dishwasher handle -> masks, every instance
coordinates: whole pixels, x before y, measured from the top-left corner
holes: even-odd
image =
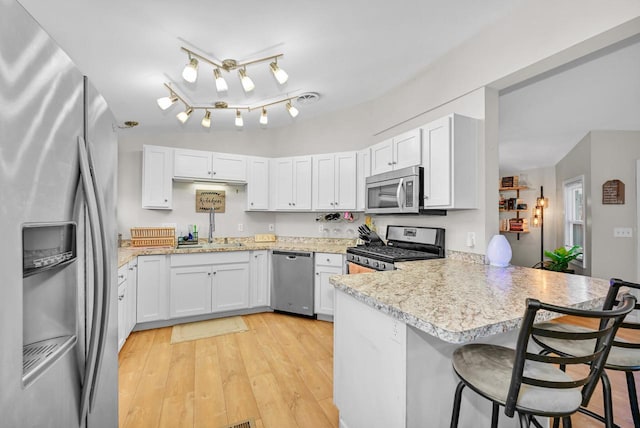
[[[287,260],[295,260],[299,257],[302,257],[311,258],[312,254],[311,252],[299,252],[283,251],[279,251],[275,250],[272,255],[285,256]]]

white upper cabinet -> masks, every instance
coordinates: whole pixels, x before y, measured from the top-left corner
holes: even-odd
[[[313,210],[356,210],[356,182],[357,178],[356,169],[357,165],[356,152],[345,152],[339,153],[313,156]]]
[[[247,160],[247,210],[269,210],[269,159],[260,157],[249,157]]]
[[[298,211],[303,210],[307,211],[311,210],[312,156],[302,156],[300,157],[280,158],[272,159],[272,179],[273,207],[277,210]]]
[[[358,152],[357,155],[357,198],[356,211],[365,211],[365,184],[366,177],[371,175],[370,149],[366,149]]]
[[[477,208],[477,120],[456,114],[452,114],[422,126],[423,138],[423,148],[422,165],[424,169],[424,180],[423,187],[425,208],[442,209],[470,209]]]
[[[143,145],[143,152],[142,179],[142,208],[151,209],[172,209],[172,181],[173,159],[173,148],[157,146]]]
[[[174,172],[173,177],[177,180],[204,180],[211,181],[242,182],[246,182],[246,156],[239,155],[195,150],[181,149],[175,149],[174,166]]]
[[[411,166],[419,165],[421,160],[421,129],[417,128],[372,146],[371,147],[371,175],[382,173]]]

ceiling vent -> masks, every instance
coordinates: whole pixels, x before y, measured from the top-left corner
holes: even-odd
[[[314,92],[308,92],[302,94],[296,98],[296,102],[302,105],[306,105],[315,103],[319,100],[320,96],[318,93]]]

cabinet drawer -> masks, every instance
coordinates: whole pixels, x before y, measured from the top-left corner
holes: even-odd
[[[329,266],[342,267],[343,263],[343,254],[325,253],[315,253],[315,265]]]
[[[230,251],[226,252],[222,251],[220,252],[186,254],[177,254],[171,255],[170,262],[170,267],[188,266],[214,264],[227,263],[248,263],[249,259],[249,251]]]

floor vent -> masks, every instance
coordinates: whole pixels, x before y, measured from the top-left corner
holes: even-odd
[[[222,427],[223,428],[256,428],[256,425],[254,419],[248,419],[248,420],[236,423]]]

